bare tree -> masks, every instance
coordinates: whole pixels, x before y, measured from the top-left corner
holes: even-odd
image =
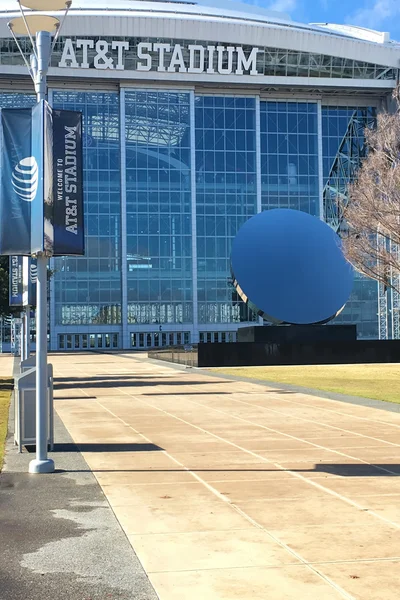
[[[348,202],[339,201],[339,210],[343,213],[344,221],[342,230],[343,248],[346,257],[356,270],[389,286],[392,286],[392,274],[398,275],[400,271],[400,88],[394,94],[395,109],[393,113],[383,112],[378,115],[376,128],[365,132],[368,149],[368,154],[359,170],[357,180],[349,186]]]

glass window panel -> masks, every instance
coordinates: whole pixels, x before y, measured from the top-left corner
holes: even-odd
[[[347,170],[341,167],[341,157],[347,155],[349,146],[352,152],[351,162],[359,161],[365,153],[365,143],[364,132],[366,127],[374,126],[376,115],[376,109],[369,107],[345,106],[322,106],[323,164],[324,186],[335,189],[346,190],[348,183]],[[355,279],[352,293],[344,309],[334,320],[334,324],[347,323],[357,323],[357,331],[359,339],[378,339],[378,287],[376,282],[357,273]],[[329,204],[329,197],[325,192],[324,202]]]
[[[207,118],[196,118],[196,183],[197,237],[198,298],[199,302],[198,318],[200,323],[220,322],[237,320],[250,321],[252,316],[245,306],[237,298],[232,296],[232,289],[228,284],[230,277],[229,259],[232,241],[241,225],[251,216],[256,213],[256,164],[255,99],[230,96],[197,96],[195,100],[195,114],[207,114]],[[233,306],[237,307],[239,303],[243,306],[236,314]],[[233,308],[227,311],[222,308],[227,304]],[[208,291],[204,294],[204,285]]]
[[[126,91],[126,125],[125,132],[127,159],[127,218],[129,226],[128,249],[128,322],[147,324],[177,322],[178,306],[184,306],[182,313],[184,321],[192,322],[192,297],[191,240],[191,196],[190,111],[190,97],[188,93],[165,91]],[[184,217],[188,228],[184,231],[182,224]]]
[[[318,158],[316,149],[318,144],[316,103],[276,102],[261,101],[260,105],[261,125],[261,180],[262,208],[288,208],[300,209],[317,215],[319,210],[319,203],[308,199],[313,195],[318,194]],[[307,202],[299,203],[299,195],[306,197]],[[315,148],[315,155],[311,153]],[[315,174],[315,178],[310,177]]]

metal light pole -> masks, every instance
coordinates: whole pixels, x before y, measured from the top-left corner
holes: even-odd
[[[25,311],[23,315],[23,330],[21,350],[21,359],[27,360],[30,356],[30,307],[29,303],[30,291],[30,261],[29,257],[23,257],[23,273],[22,277],[24,282],[26,286],[26,290],[24,290],[27,296],[27,301],[28,303],[25,307]]]
[[[21,362],[25,360],[26,358],[25,352],[26,348],[25,342],[26,340],[25,333],[27,332],[25,331],[26,323],[24,316],[25,315],[21,315],[21,328],[20,333],[21,341],[20,339],[21,352],[20,354]]]
[[[26,306],[26,311],[23,318],[23,347],[24,345],[23,352],[24,360],[28,359],[30,355],[30,306]],[[22,352],[21,355],[22,358]]]
[[[55,17],[36,13],[33,11],[52,11],[65,10],[64,20],[72,1],[58,0],[17,0],[22,16],[12,20],[8,25],[34,83],[38,102],[45,101],[47,89],[47,75],[52,51],[61,28],[59,19]],[[47,262],[48,258],[45,252],[38,252],[37,257],[37,300],[36,323],[36,458],[29,463],[29,473],[52,473],[55,467],[54,461],[47,456],[48,434],[47,364]],[[15,35],[28,35],[32,44],[33,53],[30,57],[30,65],[22,50]],[[51,34],[55,34],[53,44]],[[27,12],[23,8],[33,9]],[[36,35],[31,34],[36,31]]]

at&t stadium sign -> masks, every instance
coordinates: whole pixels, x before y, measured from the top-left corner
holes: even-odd
[[[129,58],[131,65],[133,57],[134,70],[141,72],[155,71],[168,73],[217,74],[228,75],[232,74],[241,75],[245,74],[258,75],[257,64],[257,54],[262,51],[256,47],[244,50],[242,46],[222,45],[179,44],[143,42],[132,44],[129,40],[77,39],[66,38],[64,42],[61,58],[58,64],[59,68],[72,68],[108,70],[125,70],[126,59]]]

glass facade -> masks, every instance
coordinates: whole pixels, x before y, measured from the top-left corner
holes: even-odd
[[[0,93],[0,108],[24,108],[33,106],[36,102],[36,96],[32,94],[26,94],[4,93]]]
[[[230,270],[230,258],[231,244],[240,226],[257,212],[256,173],[256,98],[199,96],[195,100],[196,190],[198,319],[198,323],[234,323],[253,319],[246,306],[239,299],[231,283]]]
[[[191,91],[127,88],[121,91],[52,91],[52,102],[55,107],[82,111],[83,118],[86,248],[86,256],[57,258],[52,261],[51,340],[53,349],[135,348],[197,342],[234,341],[238,324],[259,321],[239,299],[232,285],[229,260],[232,242],[240,226],[256,212],[277,207],[289,207],[320,216],[323,189],[351,120],[358,108],[320,105],[315,101],[279,101],[229,93],[208,95]],[[378,337],[377,284],[357,275],[354,292],[346,308],[335,322],[357,323],[359,335],[362,339]],[[3,93],[0,97],[0,106],[15,107],[34,104],[34,95]]]
[[[314,215],[319,215],[319,177],[318,154],[318,133],[317,104],[313,102],[260,102],[261,169],[261,183],[262,205],[263,210],[275,208],[290,208],[304,211]]]
[[[174,324],[191,323],[193,319],[192,252],[191,219],[191,159],[190,136],[190,95],[186,93],[139,91],[126,91],[125,96],[126,209],[127,229],[127,324]]]
[[[322,107],[322,132],[323,166],[324,186],[329,176],[339,151],[346,155],[352,144],[352,139],[347,139],[351,134],[351,122],[355,119],[361,122],[374,114],[375,110],[365,107],[348,107],[344,106],[336,107]],[[334,324],[357,324],[357,334],[360,339],[378,338],[378,287],[375,281],[356,273],[353,291],[344,309],[335,320]],[[338,186],[339,190],[344,191],[348,182],[339,177]],[[360,131],[363,137],[363,126]]]

